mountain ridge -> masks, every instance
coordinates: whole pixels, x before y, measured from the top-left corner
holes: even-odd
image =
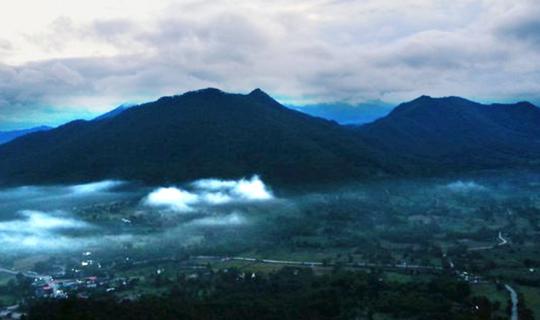
[[[25,135],[30,134],[35,132],[46,131],[52,129],[52,127],[41,125],[43,126],[31,127],[33,128],[15,130],[5,131],[0,131],[0,145],[3,144],[7,143]]]
[[[142,180],[163,183],[191,180],[203,177],[236,178],[256,173],[276,182],[324,181],[374,175],[385,172],[376,157],[377,152],[365,144],[352,132],[330,121],[313,117],[284,107],[261,90],[255,90],[248,94],[230,94],[217,89],[209,88],[175,96],[163,97],[155,101],[135,106],[106,121],[73,121],[47,133],[27,136],[16,142],[0,147],[0,183],[50,183],[97,180],[109,178]]]
[[[95,117],[92,121],[100,121],[108,119],[115,117],[133,106],[135,106],[132,104],[122,104],[117,107],[99,116]]]
[[[105,179],[138,180],[151,183],[174,183],[202,178],[236,178],[259,174],[270,182],[291,184],[332,182],[401,175],[419,175],[472,170],[538,166],[540,157],[540,109],[528,102],[484,105],[459,97],[434,98],[425,96],[401,104],[386,116],[371,123],[359,126],[342,126],[335,122],[292,110],[282,105],[259,88],[247,94],[227,93],[215,88],[207,88],[174,96],[162,97],[155,101],[133,106],[104,121],[76,120],[49,131],[30,134],[0,147],[0,184],[39,184],[81,182]]]
[[[482,104],[458,97],[433,98],[428,96],[423,96],[397,106],[388,116],[357,128],[360,135],[372,145],[377,145],[391,155],[407,154],[435,167],[442,167],[446,166],[463,169],[470,168],[491,168],[518,165],[536,165],[540,155],[540,109],[528,102],[520,102],[512,104]]]

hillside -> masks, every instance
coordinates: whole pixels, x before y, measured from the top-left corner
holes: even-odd
[[[17,138],[31,133],[50,130],[51,128],[52,127],[44,126],[40,126],[38,127],[34,127],[34,128],[18,130],[6,131],[0,131],[0,144],[4,144],[9,142]]]
[[[512,104],[497,104],[487,105],[476,103],[459,97],[435,98],[423,96],[410,102],[404,103],[395,108],[389,115],[372,123],[362,126],[357,129],[363,139],[372,145],[382,149],[389,157],[406,155],[411,161],[411,166],[428,170],[445,171],[527,166],[538,164],[540,157],[540,109],[527,102]]]
[[[50,131],[30,135],[0,147],[0,183],[7,184],[51,183],[75,182],[106,179],[123,179],[162,183],[183,181],[207,177],[234,178],[255,174],[259,174],[269,181],[291,183],[332,181],[377,175],[385,172],[385,168],[377,158],[377,152],[359,139],[355,133],[333,122],[309,116],[286,108],[258,89],[246,95],[225,93],[216,89],[205,89],[176,96],[162,98],[154,102],[132,107],[113,117],[95,121],[75,121]]]

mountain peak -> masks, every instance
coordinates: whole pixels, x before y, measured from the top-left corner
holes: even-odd
[[[217,88],[211,87],[207,87],[209,88],[205,88],[189,92],[187,94],[193,93],[204,94],[221,94],[225,93],[221,90]]]
[[[259,88],[254,89],[256,90],[251,91],[248,95],[248,97],[250,97],[257,101],[270,105],[282,107],[283,106],[268,94]]]
[[[180,97],[211,97],[220,96],[225,94],[227,93],[223,91],[220,89],[211,87],[207,87],[209,88],[205,88],[196,90],[189,91],[179,95],[171,96],[167,96],[159,98],[159,100],[168,100],[172,99],[173,100]]]
[[[458,96],[450,96],[438,97],[434,97],[427,95],[423,95],[407,103],[420,102],[473,102],[469,100]]]
[[[249,93],[249,96],[269,96],[268,94],[261,89],[259,88],[257,88],[253,90]]]
[[[530,102],[526,101],[521,101],[516,103],[516,106],[530,108],[538,108],[538,107]]]
[[[414,101],[428,101],[436,99],[428,95],[421,95],[421,96],[413,100]]]
[[[202,178],[234,178],[258,174],[270,180],[284,183],[332,181],[354,177],[363,177],[385,171],[383,164],[379,164],[376,153],[352,132],[327,121],[311,117],[284,107],[260,90],[247,94],[233,94],[210,88],[171,97],[165,97],[153,102],[146,103],[117,116],[114,121],[81,121],[72,123],[32,138],[0,147],[0,183],[62,183],[103,179],[115,179],[136,180],[154,183],[182,182]],[[52,144],[59,145],[53,152],[49,152]],[[65,163],[71,159],[77,159],[70,162],[68,171]]]
[[[430,110],[434,108],[456,108],[467,107],[473,105],[477,105],[477,103],[458,96],[437,97],[433,97],[425,95],[421,96],[408,102],[403,103],[396,107],[390,114],[393,115],[413,112]]]
[[[540,143],[537,138],[540,134],[538,126],[540,119],[540,110],[528,103],[486,105],[458,97],[450,97],[434,98],[423,96],[412,101],[401,104],[386,117],[364,126],[360,130],[366,141],[395,153],[395,157],[402,155],[411,155],[416,159],[424,159],[428,162],[433,161],[435,170],[446,170],[446,168],[464,169],[495,168],[499,167],[508,168],[514,165],[533,165],[540,154]]]

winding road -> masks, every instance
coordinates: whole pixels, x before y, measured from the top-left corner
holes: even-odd
[[[509,243],[508,242],[502,235],[502,232],[499,232],[498,237],[498,238],[501,242],[497,245],[499,246],[503,246]]]
[[[231,261],[229,260],[238,261],[243,261],[255,263],[270,264],[280,265],[297,266],[320,267],[334,267],[338,264],[332,263],[327,263],[311,261],[273,260],[275,259],[261,259],[250,257],[233,257],[211,256],[197,256],[193,259],[204,260],[212,260]],[[357,268],[377,268],[394,269],[415,270],[422,271],[439,272],[445,270],[441,267],[437,266],[431,266],[408,264],[381,264],[365,262],[355,262],[353,263],[349,263],[343,264],[344,267]]]
[[[492,245],[489,246],[475,247],[470,248],[467,250],[471,251],[490,250],[500,246],[504,246],[509,244],[508,240],[503,237],[502,232],[499,231],[498,238],[496,239],[500,242],[499,243]]]
[[[508,290],[510,294],[512,304],[511,313],[511,320],[518,320],[518,307],[519,301],[518,296],[516,292],[513,288],[506,284],[505,286],[506,290]]]

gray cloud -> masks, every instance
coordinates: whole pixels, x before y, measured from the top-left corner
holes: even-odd
[[[495,24],[495,33],[504,41],[512,41],[513,43],[524,44],[529,44],[537,47],[540,46],[540,21],[538,18],[540,14],[540,5],[529,2],[525,2],[515,6],[506,12],[502,17],[498,24]]]
[[[244,92],[259,86],[287,102],[319,102],[338,101],[359,102],[377,99],[395,103],[423,94],[438,95],[459,95],[487,101],[532,100],[540,103],[540,35],[537,16],[540,6],[537,2],[524,0],[513,3],[484,2],[461,0],[452,3],[415,0],[402,5],[389,1],[311,1],[290,3],[283,1],[272,3],[254,1],[229,3],[225,1],[207,3],[199,1],[175,2],[150,21],[139,21],[128,16],[111,19],[98,17],[89,23],[79,23],[68,17],[59,17],[52,22],[48,30],[28,37],[33,43],[53,52],[81,43],[110,49],[108,54],[40,61],[16,66],[0,65],[0,128],[18,123],[57,122],[79,115],[88,117],[123,102],[140,101],[208,86],[220,87],[225,90]]]

